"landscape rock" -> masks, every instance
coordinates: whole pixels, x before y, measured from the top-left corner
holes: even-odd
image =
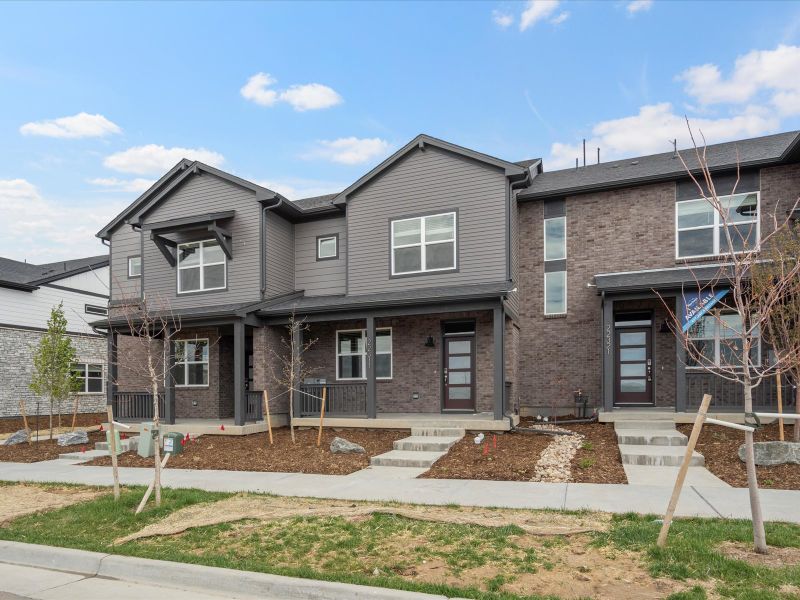
[[[800,443],[792,442],[771,441],[767,442],[757,442],[754,444],[755,464],[759,466],[769,466],[785,464],[800,464]],[[738,454],[741,460],[745,462],[745,444],[740,446]]]
[[[4,445],[14,445],[29,441],[29,431],[25,429],[21,429],[12,434],[5,440]]]
[[[66,446],[82,444],[88,444],[89,440],[87,431],[81,430],[77,430],[75,431],[62,434],[57,437],[57,444],[60,446]]]
[[[584,436],[570,432],[570,435],[557,435],[541,454],[535,466],[534,475],[531,481],[550,482],[569,482],[571,478],[571,461],[583,442]],[[553,426],[551,430],[561,430]]]
[[[339,437],[335,437],[331,443],[330,449],[332,453],[365,453],[365,449],[361,446]]]

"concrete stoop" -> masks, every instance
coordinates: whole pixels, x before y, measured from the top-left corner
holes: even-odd
[[[371,458],[370,463],[371,467],[418,468],[427,469],[448,452],[451,447],[465,435],[465,430],[451,427],[413,427],[411,436],[394,442],[393,450]]]
[[[138,435],[137,437],[121,439],[120,441],[121,451],[123,452],[134,451],[138,449]],[[95,443],[95,449],[100,450],[109,451],[109,446],[108,442],[102,441]]]
[[[640,465],[665,466],[680,466],[683,461],[686,449],[684,447],[668,446],[629,445],[619,444],[619,447],[623,464]],[[693,452],[690,462],[690,466],[705,466],[704,457],[697,452]]]

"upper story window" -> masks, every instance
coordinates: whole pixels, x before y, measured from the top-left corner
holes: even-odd
[[[321,260],[338,259],[338,234],[334,234],[317,237],[317,261]]]
[[[71,365],[71,370],[79,384],[77,391],[78,394],[97,393],[103,393],[103,364],[97,363],[75,363]]]
[[[179,340],[175,342],[175,367],[173,372],[176,385],[184,387],[199,386],[207,386],[209,373],[209,339],[195,339],[193,340]]]
[[[566,259],[566,217],[562,216],[554,218],[548,218],[544,220],[544,257],[545,261],[552,260],[561,260]]]
[[[399,275],[451,270],[456,269],[456,212],[438,214],[391,221],[391,275]]]
[[[739,194],[719,198],[725,213],[725,219],[705,198],[676,202],[676,258],[692,258],[716,256],[722,254],[727,254],[732,245],[734,252],[757,249],[760,236],[759,212],[759,192]],[[730,245],[727,239],[730,235]]]
[[[544,267],[544,315],[564,315],[567,311],[567,283],[566,260],[567,254],[565,205],[562,200],[545,206],[545,215],[543,227]]]
[[[141,277],[141,256],[128,256],[128,278]]]
[[[108,308],[104,306],[85,304],[85,313],[88,314],[106,316],[108,315]]]
[[[348,331],[337,331],[337,379],[364,379],[366,375],[366,330],[350,330]],[[377,379],[390,379],[392,375],[392,332],[391,328],[376,329],[375,366],[375,374]]]
[[[224,252],[216,240],[206,240],[204,241],[178,244],[178,267],[177,271],[178,283],[178,293],[193,292],[222,289],[226,288],[226,260]]]

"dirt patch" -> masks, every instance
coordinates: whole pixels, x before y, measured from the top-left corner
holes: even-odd
[[[77,427],[80,428],[94,425],[98,425],[106,421],[107,417],[106,413],[86,413],[77,415]],[[22,417],[12,417],[10,418],[0,418],[0,434],[15,432],[24,428],[24,423]],[[44,431],[48,427],[49,419],[49,415],[39,414],[39,428]],[[61,414],[61,420],[62,426],[71,426],[72,420],[72,414]],[[28,426],[32,429],[36,428],[36,415],[28,415]],[[57,424],[57,416],[54,414],[54,428]]]
[[[755,566],[760,566],[772,568],[779,568],[800,565],[800,548],[792,547],[779,548],[770,546],[768,554],[760,554],[754,551],[752,544],[748,544],[740,542],[726,541],[717,546],[717,550],[729,558],[743,561]]]
[[[569,424],[561,426],[584,436],[583,444],[578,450],[572,461],[572,481],[580,483],[595,483],[628,484],[621,458],[613,424],[594,423],[592,424]]]
[[[96,442],[105,441],[105,433],[98,431],[88,433],[89,443],[85,445],[63,446],[58,446],[56,440],[41,440],[37,442],[17,444],[10,446],[0,445],[0,461],[11,462],[30,463],[57,459],[61,453],[79,452],[83,449],[93,450]]]
[[[94,499],[107,492],[82,488],[60,487],[50,487],[44,488],[32,485],[21,484],[2,487],[0,493],[0,525],[25,515],[43,512]]]
[[[738,449],[744,442],[744,432],[716,425],[704,425],[695,449],[705,457],[705,466],[715,475],[730,485],[736,487],[747,487],[745,464],[739,459]],[[800,490],[800,465],[757,466],[757,475],[759,486],[765,488]],[[777,423],[764,426],[755,432],[755,441],[774,441],[779,439],[779,429]],[[689,436],[692,428],[691,424],[677,426],[678,430]],[[792,426],[785,426],[785,440],[791,441],[793,433]]]
[[[379,504],[293,499],[290,503],[284,498],[256,496],[243,494],[216,502],[199,504],[181,509],[133,534],[114,540],[115,545],[146,537],[174,535],[193,528],[251,519],[267,522],[302,517],[341,517],[351,520],[357,520],[373,514],[391,514],[415,520],[466,525],[475,525],[498,528],[515,525],[527,533],[540,536],[559,536],[606,530],[611,522],[608,515],[596,513],[590,516],[524,511],[504,511],[488,509],[453,509],[435,506],[388,506]]]
[[[317,430],[296,430],[297,443],[292,444],[288,428],[273,429],[274,445],[269,445],[267,432],[242,436],[203,436],[188,443],[184,448],[183,453],[170,458],[169,468],[303,473],[345,475],[366,468],[370,457],[391,450],[394,441],[409,436],[409,431],[352,429],[337,431],[330,429],[324,429],[320,448],[316,446]],[[366,454],[334,454],[330,452],[330,442],[338,435],[365,448]],[[134,451],[119,456],[119,465],[127,467],[152,467],[152,459],[139,457]],[[86,464],[107,466],[111,464],[111,457],[100,457]]]

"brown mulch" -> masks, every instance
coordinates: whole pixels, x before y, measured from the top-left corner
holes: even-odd
[[[730,485],[736,487],[747,487],[745,464],[739,459],[738,449],[744,442],[744,432],[725,427],[713,425],[704,425],[695,450],[705,457],[705,465],[715,475]],[[787,464],[774,466],[757,466],[757,477],[759,486],[765,488],[800,490],[800,465]],[[774,441],[779,439],[778,423],[764,426],[755,432],[755,441]],[[785,423],[785,441],[793,441],[793,427]],[[677,425],[677,429],[689,437],[692,428],[691,424]]]
[[[89,443],[84,446],[80,445],[66,446],[58,446],[56,440],[43,440],[9,446],[0,445],[0,462],[11,462],[30,463],[57,459],[61,453],[79,452],[84,448],[88,450],[93,450],[96,442],[105,441],[105,433],[98,431],[88,433]]]
[[[80,428],[100,424],[106,421],[107,417],[106,413],[86,413],[77,415],[77,427]],[[0,418],[0,434],[7,433],[12,433],[24,428],[24,422],[22,417]],[[49,415],[45,414],[39,414],[39,430],[46,430],[49,425]],[[71,427],[72,421],[72,414],[61,414],[61,425]],[[32,429],[36,428],[36,415],[28,415],[28,427]],[[54,414],[53,422],[55,428],[58,422],[58,417]]]
[[[572,461],[572,481],[580,483],[595,483],[628,484],[622,463],[613,423],[593,423],[591,424],[570,424],[561,426],[584,436],[583,446],[579,448]]]
[[[393,441],[409,436],[407,431],[350,429],[337,432],[330,429],[323,430],[321,446],[316,447],[317,429],[296,430],[297,443],[292,444],[288,427],[273,429],[274,445],[270,446],[266,432],[241,436],[206,435],[190,441],[184,448],[183,452],[169,459],[168,468],[277,472],[344,475],[369,467],[369,457],[392,450]],[[330,452],[331,441],[338,436],[365,447],[366,454],[334,454]],[[119,456],[119,465],[126,467],[153,467],[153,458],[143,458],[134,452],[128,452]],[[111,464],[111,458],[103,456],[83,464],[107,466]]]

